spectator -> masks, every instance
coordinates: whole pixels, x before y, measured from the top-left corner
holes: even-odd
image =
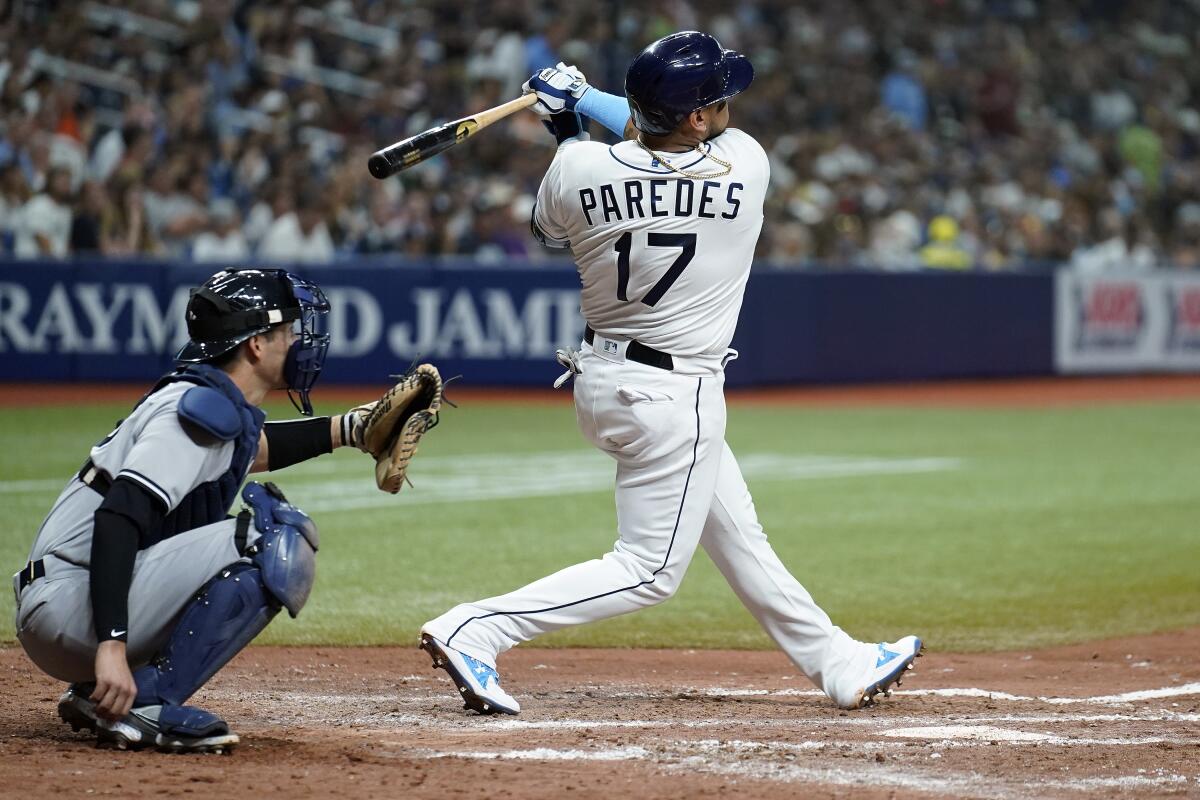
[[[943,213],[964,226],[958,245],[978,264],[1001,269],[1041,260],[1062,262],[1114,241],[1101,215],[1116,207],[1129,254],[1158,263],[1190,263],[1199,232],[1179,210],[1200,200],[1200,60],[1196,59],[1200,5],[1160,0],[1133,3],[900,1],[887,7],[865,0],[815,0],[802,4],[744,0],[733,14],[720,0],[657,3],[607,21],[590,5],[568,5],[545,19],[516,2],[486,16],[459,0],[433,10],[362,0],[340,0],[321,8],[333,23],[324,30],[297,22],[294,3],[244,2],[228,15],[205,3],[136,2],[136,13],[187,28],[187,42],[177,47],[134,28],[103,36],[84,4],[33,4],[6,23],[0,71],[0,164],[16,163],[32,191],[42,192],[48,167],[87,148],[88,178],[105,184],[113,198],[120,176],[148,186],[146,214],[173,254],[186,253],[209,227],[209,198],[230,197],[244,213],[243,233],[253,248],[292,212],[298,184],[315,179],[327,187],[322,227],[341,250],[392,248],[412,256],[483,252],[518,259],[529,245],[523,199],[534,192],[553,147],[531,114],[516,115],[474,141],[395,177],[390,211],[377,201],[362,166],[365,152],[507,97],[532,69],[560,59],[577,61],[597,87],[617,91],[630,54],[670,29],[705,28],[750,55],[760,69],[753,88],[736,102],[734,124],[752,131],[768,152],[773,170],[761,254],[802,252],[815,261],[897,267],[920,260],[914,235]],[[143,96],[117,103],[118,93],[62,79],[43,56],[78,63],[136,82]],[[501,209],[493,202],[496,175],[512,188]],[[93,137],[88,126],[114,118],[121,122]]]
[[[917,216],[905,207],[896,210],[875,224],[871,231],[869,250],[870,263],[880,267],[894,269],[913,268],[920,262],[917,251],[921,241],[921,223]]]
[[[160,253],[161,249],[151,229],[144,207],[145,202],[142,185],[132,176],[120,176],[113,182],[113,201],[109,204],[101,225],[101,252],[107,256],[125,256],[146,255]]]
[[[1100,218],[1100,240],[1094,244],[1079,247],[1071,255],[1070,265],[1075,271],[1089,273],[1141,271],[1150,269],[1157,265],[1155,256],[1146,243],[1134,243],[1132,247],[1125,231],[1125,224],[1116,208],[1109,207],[1102,212]]]
[[[46,172],[44,190],[30,199],[18,212],[14,253],[17,258],[64,258],[68,256],[72,220],[71,199],[71,175],[68,169],[61,167],[50,167]]]
[[[207,177],[202,173],[187,174],[189,166],[183,158],[177,157],[159,164],[151,171],[148,189],[145,195],[145,212],[155,236],[170,255],[182,255],[193,237],[208,226],[207,205]]]
[[[21,170],[17,164],[10,163],[0,170],[0,252],[8,252],[12,250],[20,210],[30,198],[30,192]]]
[[[402,249],[405,231],[405,226],[392,201],[385,192],[379,191],[374,194],[371,201],[369,219],[366,227],[355,245],[355,252],[366,254],[373,254],[391,252]]]
[[[324,202],[314,191],[306,191],[301,193],[296,209],[277,218],[271,225],[259,246],[258,259],[273,265],[283,265],[302,262],[328,262],[334,257],[334,245],[324,219]]]
[[[940,214],[930,222],[928,232],[930,242],[920,249],[921,262],[925,267],[952,270],[964,270],[970,268],[972,264],[971,256],[959,243],[959,226],[953,218]]]
[[[295,204],[291,187],[282,183],[277,183],[251,208],[245,227],[245,234],[252,247],[258,247],[270,228],[277,219],[293,211]]]
[[[144,170],[152,154],[153,143],[149,132],[138,123],[127,123],[123,128],[111,130],[100,139],[93,151],[88,170],[93,179],[105,183],[115,175],[142,179]]]
[[[83,184],[72,221],[69,244],[70,252],[74,254],[97,254],[102,252],[101,241],[102,222],[108,210],[108,201],[106,191],[103,185],[94,181],[88,181]]]
[[[925,129],[927,112],[927,102],[924,89],[917,75],[917,60],[911,52],[903,51],[897,58],[895,68],[885,76],[881,85],[881,98],[884,107],[904,123],[910,130],[921,131]]]
[[[228,198],[222,198],[213,202],[210,208],[210,229],[197,235],[190,257],[197,262],[222,262],[231,266],[246,262],[250,258],[251,251],[248,243],[241,229],[240,220],[236,204]]]

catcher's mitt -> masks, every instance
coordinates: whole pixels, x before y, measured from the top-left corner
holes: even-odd
[[[439,411],[443,397],[443,382],[437,368],[430,364],[420,364],[401,377],[399,382],[377,401],[354,410],[365,412],[357,444],[376,459],[376,482],[380,490],[396,494],[404,483],[409,463],[416,454],[419,441],[425,433],[437,424]]]

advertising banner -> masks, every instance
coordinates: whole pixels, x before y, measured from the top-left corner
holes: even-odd
[[[1164,371],[1200,371],[1200,275],[1161,273],[1133,275],[1082,275],[1064,269],[1056,275],[1055,362],[1057,371],[1064,373]]]
[[[741,356],[727,368],[727,385],[747,386],[1051,374],[1053,370],[1053,284],[1048,274],[1001,274],[879,273],[857,270],[757,270],[751,275],[733,344]],[[332,344],[321,383],[382,383],[418,358],[435,362],[445,376],[461,375],[465,385],[548,387],[562,371],[553,357],[556,347],[579,347],[585,325],[579,311],[579,279],[571,262],[495,265],[444,261],[352,262],[317,268],[294,268],[323,287],[332,305],[329,321]],[[0,262],[0,381],[148,381],[168,370],[187,336],[184,315],[190,289],[206,280],[214,268],[169,262]],[[1181,289],[1170,305],[1178,319],[1171,348],[1193,356],[1198,352],[1197,295]],[[1128,336],[1118,323],[1095,336]]]
[[[573,268],[535,267],[504,269],[470,266],[418,264],[399,267],[337,267],[293,270],[317,281],[329,297],[331,345],[322,382],[379,383],[407,368],[414,359],[435,361],[445,376],[461,374],[468,383],[492,385],[550,384],[561,371],[553,357],[556,347],[579,345],[585,327],[579,312],[578,278]],[[190,265],[131,263],[60,264],[0,263],[0,380],[48,381],[59,380],[148,380],[170,369],[174,355],[187,339],[184,315],[190,288],[202,283],[214,270]]]

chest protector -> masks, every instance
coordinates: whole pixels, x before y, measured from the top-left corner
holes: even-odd
[[[214,391],[231,404],[233,424],[222,431],[218,438],[235,443],[229,468],[215,480],[200,484],[187,494],[166,518],[158,532],[149,534],[139,544],[139,549],[145,549],[171,536],[225,519],[237,498],[238,490],[244,480],[255,457],[266,414],[259,409],[247,403],[240,390],[223,371],[206,364],[190,364],[162,377],[147,396],[174,382],[185,381]]]

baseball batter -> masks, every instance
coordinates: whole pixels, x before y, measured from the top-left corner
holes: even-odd
[[[227,515],[248,472],[282,468],[358,440],[360,413],[267,424],[259,405],[277,387],[297,392],[303,414],[312,415],[309,393],[322,368],[330,337],[319,328],[329,306],[318,286],[282,270],[229,270],[218,273],[192,293],[186,312],[190,340],[177,357],[181,367],[161,379],[123,421],[92,448],[82,468],[66,485],[39,529],[25,567],[14,576],[17,636],[31,660],[47,674],[72,684],[59,702],[59,715],[76,730],[84,726],[120,748],[153,746],[172,751],[228,751],[239,739],[217,715],[185,704],[188,698],[268,624],[282,606],[294,617],[306,603],[314,576],[317,529],[270,484],[249,483],[241,495],[249,507],[235,518]]]
[[[730,347],[762,222],[770,166],[764,150],[749,134],[729,126],[731,98],[748,88],[754,74],[749,61],[701,32],[682,32],[655,41],[630,64],[625,83],[627,99],[599,92],[572,66],[542,70],[525,85],[560,144],[540,188],[532,222],[534,235],[550,246],[571,248],[582,282],[581,306],[588,327],[580,351],[559,354],[573,379],[577,421],[585,437],[616,461],[617,543],[604,557],[572,566],[508,594],[458,606],[422,627],[421,645],[453,678],[469,707],[483,713],[518,713],[520,704],[500,686],[495,656],[543,633],[634,611],[667,600],[678,588],[697,546],[703,546],[743,603],[801,671],[842,708],[859,708],[898,681],[923,648],[915,635],[880,644],[858,642],[835,625],[779,560],[759,523],[749,491],[725,438],[724,366],[737,355]],[[588,141],[579,116],[590,117],[627,139],[614,146]]]

